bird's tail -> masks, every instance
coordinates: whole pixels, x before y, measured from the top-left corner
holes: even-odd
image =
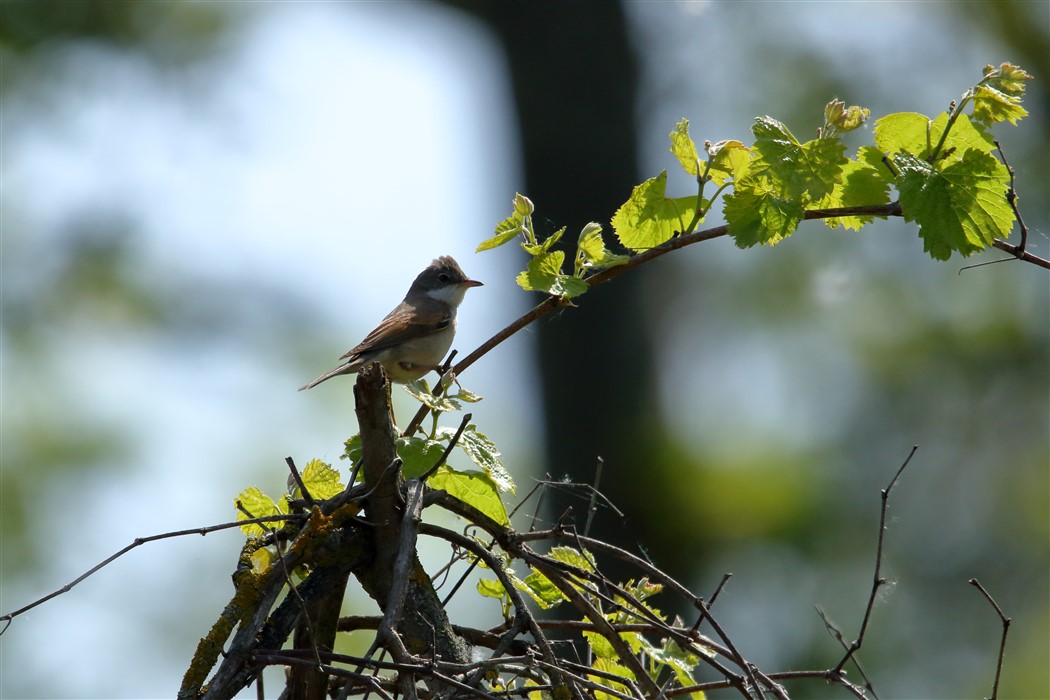
[[[299,391],[310,389],[327,380],[333,377],[354,372],[358,369],[353,363],[346,363],[335,368],[325,373],[308,383],[300,387]]]

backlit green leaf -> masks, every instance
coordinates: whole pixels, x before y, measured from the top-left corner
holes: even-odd
[[[595,571],[594,566],[588,554],[583,553],[573,547],[565,546],[557,546],[551,548],[547,556],[557,561],[574,566],[581,569],[589,571]]]
[[[578,248],[588,260],[596,260],[600,259],[605,251],[605,246],[601,234],[602,229],[601,225],[595,222],[590,222],[582,230],[578,240]]]
[[[481,468],[493,481],[501,492],[514,492],[516,488],[513,479],[501,461],[501,455],[493,442],[477,429],[476,425],[470,424],[464,430],[457,445],[465,452],[472,462]]]
[[[710,161],[710,169],[707,174],[716,185],[721,186],[728,181],[739,181],[749,170],[751,162],[751,152],[742,142],[735,140],[723,140],[712,145],[708,150]]]
[[[766,117],[758,120],[752,130],[758,138],[752,149],[754,157],[749,169],[748,180],[766,179],[764,188],[772,194],[794,200],[802,200],[803,204],[819,199],[830,193],[840,178],[845,148],[837,138],[816,139],[803,144],[798,143],[785,127],[771,118]]]
[[[432,488],[445,491],[450,495],[470,505],[501,525],[508,525],[509,521],[505,507],[499,495],[499,490],[496,484],[487,474],[480,472],[463,472],[452,469],[445,465],[429,478],[428,483]]]
[[[403,474],[406,479],[417,478],[436,465],[444,451],[446,446],[441,442],[417,436],[397,437],[396,442],[397,452],[403,463]]]
[[[343,491],[344,487],[340,480],[339,473],[329,465],[317,459],[309,461],[303,470],[301,476],[308,492],[315,500],[326,500],[335,496]]]
[[[528,229],[525,218],[530,217],[534,209],[531,200],[517,192],[512,203],[513,213],[496,226],[494,236],[484,241],[476,247],[476,253],[498,247],[514,239],[520,234],[528,234]]]
[[[614,659],[618,658],[618,654],[610,641],[601,634],[593,631],[583,631],[582,634],[596,657],[602,659]]]
[[[362,444],[360,434],[355,434],[344,443],[344,452],[340,459],[346,459],[353,463],[358,462],[362,456]]]
[[[563,251],[558,250],[538,255],[530,260],[526,271],[521,272],[516,278],[517,284],[527,291],[538,291],[561,297],[570,298],[577,296],[587,291],[588,287],[587,283],[570,275],[566,275],[561,272],[561,268],[565,255]]]
[[[405,391],[432,410],[440,412],[446,412],[459,410],[462,406],[454,397],[446,396],[435,396],[430,390],[425,380],[418,379],[402,385]]]
[[[967,256],[993,244],[994,238],[1008,236],[1014,224],[1013,213],[1005,197],[1009,177],[1004,166],[990,154],[969,148],[959,158],[948,163],[941,168],[908,154],[898,154],[893,161],[901,173],[897,184],[905,220],[919,223],[925,250],[934,258],[944,260],[954,252]]]
[[[697,149],[695,144],[688,132],[689,121],[683,117],[670,134],[671,145],[670,149],[687,173],[695,177],[699,174]]]
[[[827,104],[825,110],[825,123],[831,127],[834,132],[844,133],[855,129],[863,125],[870,114],[870,109],[854,106],[846,106],[845,102],[836,99]]]
[[[614,695],[598,690],[594,691],[595,700],[612,700],[623,695],[631,696],[630,689],[622,683],[610,680],[607,676],[589,675],[589,679],[620,694]],[[612,659],[597,657],[592,664],[592,668],[601,671],[606,674],[611,674],[628,679],[635,679],[635,675],[631,670]]]
[[[522,246],[525,251],[531,255],[535,256],[546,252],[556,243],[560,240],[567,227],[562,227],[553,233],[546,239],[542,242],[534,245],[522,242]]]
[[[1025,82],[1033,77],[1020,68],[1009,63],[1002,63],[998,69],[987,65],[984,70],[984,78],[973,90],[974,109],[973,120],[986,124],[1007,121],[1016,126],[1017,121],[1028,114],[1021,104],[1025,89]]]
[[[601,226],[593,221],[586,225],[581,232],[578,243],[579,256],[577,262],[577,269],[585,268],[590,269],[603,269],[628,263],[629,257],[613,253],[607,249],[601,236]]]
[[[545,609],[549,608],[566,600],[562,592],[543,574],[534,570],[520,583],[519,588],[528,594]]]
[[[502,599],[506,596],[506,592],[502,584],[498,579],[486,579],[482,578],[477,581],[476,588],[483,597]]]
[[[774,245],[793,233],[804,217],[804,207],[798,200],[779,196],[770,191],[766,183],[760,182],[747,189],[738,185],[735,192],[725,196],[723,214],[729,229],[728,233],[740,248],[744,248],[763,243]]]
[[[253,552],[250,557],[252,573],[260,575],[266,572],[269,568],[277,559],[275,552],[269,547],[261,547]],[[241,526],[243,530],[251,526]]]
[[[877,148],[885,154],[894,155],[903,151],[923,159],[929,157],[929,152],[939,141],[949,119],[947,113],[943,113],[931,122],[925,115],[914,113],[896,113],[875,121],[874,138]],[[940,152],[942,157],[948,153],[959,159],[962,152],[970,147],[990,153],[995,147],[992,138],[980,125],[976,125],[963,113],[957,118]],[[930,133],[927,138],[927,127]]]
[[[629,199],[618,209],[612,220],[612,225],[619,240],[626,248],[639,252],[658,246],[685,230],[693,218],[698,203],[697,196],[670,199],[665,197],[667,173],[663,171],[659,176],[649,179],[635,187]]]
[[[275,502],[272,498],[263,493],[256,487],[249,487],[240,493],[235,500],[235,506],[239,502],[242,508],[236,508],[236,517],[237,521],[283,514],[288,512],[287,500],[284,496],[279,502]],[[245,535],[257,537],[263,535],[269,530],[261,524],[252,523],[240,526]],[[279,527],[281,523],[276,523],[273,527]]]
[[[892,180],[889,169],[880,162],[881,155],[876,149],[869,147],[862,147],[857,160],[848,160],[842,168],[841,179],[829,195],[815,204],[819,208],[833,208],[885,204],[890,201],[889,192]],[[873,217],[869,216],[851,216],[824,219],[825,224],[833,229],[840,225],[848,229],[856,230],[871,222]],[[877,165],[872,164],[873,159]]]

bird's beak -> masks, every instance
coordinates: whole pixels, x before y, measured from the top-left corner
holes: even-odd
[[[463,286],[468,287],[472,287],[483,286],[482,282],[470,279],[468,279],[460,283]]]

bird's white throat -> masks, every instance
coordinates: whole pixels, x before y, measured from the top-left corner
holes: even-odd
[[[431,298],[449,304],[455,310],[462,302],[468,287],[457,284],[452,284],[425,291],[425,294]]]

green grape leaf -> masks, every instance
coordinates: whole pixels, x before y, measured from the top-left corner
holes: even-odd
[[[873,132],[874,143],[879,150],[886,154],[894,154],[902,151],[924,158],[937,140],[931,134],[928,142],[927,135],[927,126],[930,122],[929,118],[922,114],[910,112],[901,112],[887,115],[875,121]]]
[[[628,256],[613,253],[607,249],[601,236],[602,227],[597,222],[590,222],[582,230],[578,240],[578,246],[577,271],[583,268],[600,269],[626,264],[629,260]]]
[[[496,229],[496,235],[484,241],[477,246],[475,252],[481,252],[501,246],[517,237],[521,231],[520,225],[520,221],[516,221],[516,217],[512,215],[499,224]]]
[[[528,232],[526,218],[530,216],[534,210],[532,202],[523,195],[517,192],[512,203],[513,213],[497,225],[495,229],[495,235],[479,244],[475,252],[480,252],[498,247],[514,239],[520,234]]]
[[[765,140],[787,144],[793,144],[797,146],[799,142],[797,139],[783,123],[769,116],[755,117],[755,123],[752,127],[752,132],[758,140]]]
[[[1014,125],[1022,118],[1028,115],[1027,110],[1020,106],[1020,98],[1014,98],[986,85],[980,85],[974,88],[974,108],[973,119],[981,123],[988,124],[1004,121],[1008,121]]]
[[[820,208],[831,208],[885,204],[890,201],[889,192],[892,180],[888,169],[881,161],[881,154],[874,148],[866,146],[860,149],[857,160],[848,160],[843,166],[841,179],[829,195],[816,204]],[[848,229],[857,230],[873,220],[873,216],[849,216],[824,219],[825,224],[832,229],[842,226]],[[877,165],[872,164],[873,159]]]
[[[317,500],[327,500],[339,494],[345,489],[340,480],[339,473],[328,464],[314,458],[307,463],[301,474],[304,484],[311,497]],[[302,497],[297,486],[296,491],[296,497]]]
[[[548,290],[549,294],[566,299],[570,299],[581,295],[589,290],[589,285],[585,281],[570,275],[558,275]]]
[[[768,184],[762,181],[754,182],[749,178],[743,181],[749,185],[746,189],[742,183],[736,186],[736,191],[724,197],[723,215],[728,225],[728,233],[739,247],[746,248],[758,244],[776,244],[792,234],[804,217],[804,205],[797,199],[785,198],[770,190]]]
[[[464,430],[457,445],[468,457],[490,477],[500,491],[515,493],[516,485],[501,460],[501,455],[495,444],[477,429],[476,425],[470,424]]]
[[[618,658],[618,654],[610,641],[601,634],[593,631],[583,631],[582,634],[597,659],[614,659]]]
[[[249,487],[240,493],[235,500],[235,506],[239,502],[243,509],[250,513],[252,518],[257,518],[288,513],[288,506],[287,497],[283,496],[276,502],[270,497],[263,493],[256,487]],[[241,529],[246,535],[256,537],[266,534],[268,529],[261,524],[255,523],[241,525]],[[236,508],[237,513],[236,517],[237,521],[249,520],[249,516],[240,508]],[[278,522],[275,526],[279,526]]]
[[[635,187],[630,197],[613,216],[612,225],[619,240],[628,249],[639,252],[655,247],[667,241],[688,227],[698,205],[698,197],[665,198],[667,170]]]
[[[632,594],[638,601],[644,601],[653,596],[663,591],[664,587],[662,583],[652,581],[647,577],[643,577],[636,582],[630,582],[624,587],[627,592]],[[653,613],[662,618],[662,615],[659,615],[659,611],[654,608],[649,608]]]
[[[527,291],[538,291],[565,298],[571,298],[587,292],[588,286],[586,282],[570,275],[562,274],[561,269],[565,253],[559,250],[540,254],[529,261],[527,270],[520,273],[516,278],[516,282]]]
[[[548,609],[566,600],[561,591],[545,575],[534,570],[522,581],[515,579],[516,586],[528,595],[544,609]]]
[[[628,679],[635,680],[635,675],[631,670],[612,659],[596,657],[591,667],[596,670],[603,672],[603,675],[588,675],[589,679],[619,694],[615,695],[605,692],[594,690],[594,696],[596,700],[614,700],[625,695],[631,697],[631,689],[619,682],[610,680],[606,674],[610,674]]]
[[[602,229],[601,225],[595,222],[589,222],[582,230],[578,239],[578,250],[583,254],[586,259],[591,261],[601,259],[606,250],[601,234]]]
[[[994,139],[987,131],[983,125],[973,122],[966,114],[960,114],[951,129],[942,151],[942,157],[946,157],[949,149],[956,150],[955,157],[959,158],[959,152],[972,148],[989,154],[995,150]],[[932,122],[931,133],[935,141],[939,139],[948,121],[947,113],[942,113]]]
[[[895,113],[875,121],[874,140],[879,150],[884,153],[894,155],[900,152],[905,152],[926,160],[931,150],[939,141],[949,119],[947,113],[943,113],[931,121],[925,115],[914,113]],[[954,124],[942,148],[942,156],[953,152],[958,159],[958,152],[971,148],[990,153],[995,147],[991,137],[979,124],[975,125],[965,114],[960,114]],[[929,141],[927,141],[927,128],[929,128]]]
[[[722,140],[710,146],[708,152],[710,167],[707,174],[716,185],[721,186],[730,180],[736,182],[746,175],[751,165],[751,151],[742,142],[735,140]]]
[[[402,473],[406,479],[418,478],[434,466],[444,452],[445,446],[441,442],[417,436],[397,437],[396,442],[397,452],[403,463]]]
[[[450,495],[470,505],[501,525],[509,525],[509,520],[496,483],[487,474],[480,472],[463,472],[455,470],[445,465],[440,468],[429,478],[428,483],[433,489],[446,491]]]
[[[547,556],[557,561],[574,566],[581,569],[594,572],[595,568],[589,554],[568,546],[557,546],[551,548]]]
[[[784,125],[769,117],[757,118],[752,130],[757,138],[752,150],[755,157],[750,166],[749,179],[764,179],[768,181],[767,190],[777,196],[792,200],[801,200],[803,204],[819,199],[829,194],[840,179],[845,147],[838,138],[823,138],[800,144]]]
[[[939,167],[907,153],[896,154],[893,161],[900,172],[897,184],[905,221],[918,222],[925,249],[934,259],[947,260],[953,251],[967,256],[993,244],[994,238],[1008,236],[1013,226],[1013,213],[1005,197],[1009,182],[1009,176],[1004,166],[990,154],[974,149],[967,149],[959,158]]]
[[[865,124],[871,110],[857,106],[846,106],[845,102],[835,99],[826,105],[824,116],[826,123],[839,133],[843,133],[854,130]]]
[[[672,638],[664,638],[660,647],[647,644],[646,651],[653,659],[678,670],[689,672],[699,663],[700,659],[697,655],[682,649]]]
[[[998,69],[989,65],[984,68],[984,77],[973,90],[972,97],[974,104],[973,120],[989,125],[996,122],[1007,121],[1014,125],[1029,112],[1020,106],[1025,90],[1025,82],[1033,77],[1022,69],[1009,63],[1002,63]]]
[[[841,179],[842,169],[845,160],[845,146],[838,138],[823,138],[806,142],[802,147],[802,159],[799,164],[799,168],[794,174],[804,182],[803,190],[809,199],[818,199],[830,193]]]
[[[344,452],[340,458],[348,460],[352,463],[356,463],[362,458],[362,444],[360,434],[355,434],[344,443]]]
[[[685,688],[695,684],[691,671],[699,664],[699,657],[683,649],[672,638],[663,638],[661,647],[647,646],[646,650],[652,659],[672,669],[679,684]],[[696,700],[703,700],[707,697],[701,690],[688,696]],[[715,656],[714,651],[706,647],[701,647],[711,652],[707,656]]]
[[[477,581],[476,588],[479,593],[484,597],[502,599],[506,597],[506,590],[500,581],[496,579],[488,579],[482,578]]]
[[[439,412],[460,411],[461,405],[454,397],[444,396],[435,396],[430,390],[425,380],[418,379],[402,385],[405,391],[432,410]]]
[[[528,243],[523,242],[522,247],[529,255],[536,256],[546,252],[556,243],[560,240],[567,227],[562,227],[553,233],[545,240],[541,243],[533,245]]]
[[[252,552],[250,558],[252,573],[258,575],[264,574],[277,559],[275,552],[269,547],[262,547]],[[242,526],[242,530],[248,527],[250,526]]]
[[[699,158],[696,146],[688,132],[689,121],[683,117],[676,125],[674,130],[669,135],[671,142],[670,151],[678,160],[686,172],[695,177],[699,175]]]
[[[477,403],[483,400],[482,396],[466,389],[461,387],[459,387],[458,391],[450,397],[467,403]]]

